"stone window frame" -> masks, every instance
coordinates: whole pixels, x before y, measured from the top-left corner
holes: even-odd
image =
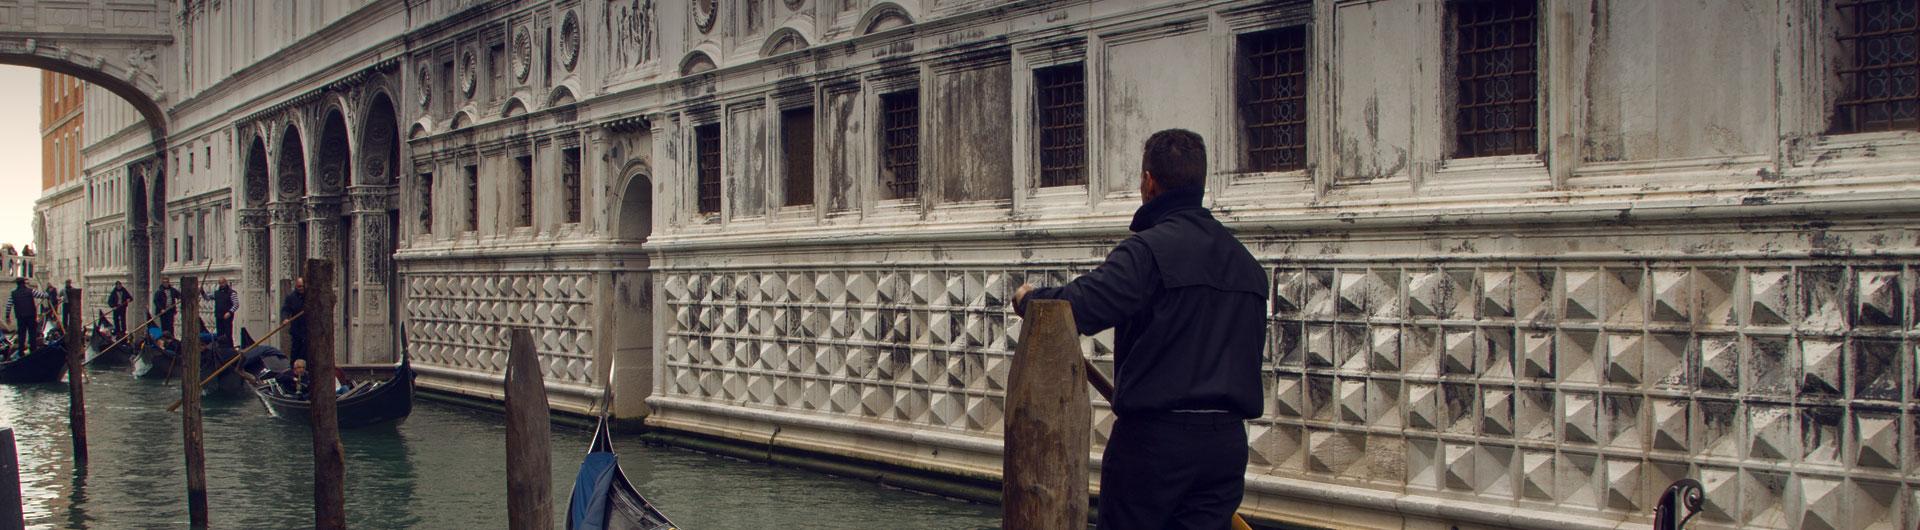
[[[1097,125],[1102,123],[1100,107],[1095,100],[1103,89],[1099,72],[1104,68],[1099,56],[1088,51],[1102,46],[1097,37],[1073,36],[1045,39],[1013,47],[1011,61],[1012,80],[1010,105],[1014,112],[1012,128],[1014,149],[1013,202],[1015,211],[1030,211],[1040,209],[1069,208],[1059,213],[1085,212],[1102,199],[1108,190],[1101,176],[1104,161],[1092,155],[1102,149],[1102,137]],[[1035,71],[1040,69],[1079,62],[1085,70],[1084,86],[1087,96],[1085,110],[1085,150],[1088,154],[1086,182],[1079,185],[1040,187],[1040,162]]]
[[[718,223],[723,216],[726,208],[724,179],[725,159],[721,152],[725,146],[724,121],[716,112],[702,120],[689,119],[689,159],[693,175],[692,198],[693,213],[697,221],[703,223]],[[710,132],[712,149],[703,149],[704,137]],[[712,194],[707,193],[710,186]]]
[[[466,205],[465,228],[462,233],[477,233],[479,229],[479,181],[481,177],[480,164],[478,160],[469,160],[461,166],[462,175],[466,189],[465,197]]]
[[[425,235],[431,237],[434,233],[434,207],[433,202],[435,191],[434,187],[435,179],[435,167],[429,165],[421,164],[426,170],[417,172],[415,176],[415,198],[418,215],[416,226],[419,235]]]
[[[514,229],[526,229],[534,227],[537,223],[537,168],[538,161],[535,150],[522,147],[511,151],[509,156],[513,163],[512,168],[515,172],[515,184],[514,189],[517,193],[514,214]]]
[[[585,187],[583,183],[585,167],[584,150],[577,138],[569,141],[564,137],[558,147],[557,171],[564,191],[562,199],[562,224],[578,224],[584,222]]]
[[[1920,5],[1908,0],[1859,0],[1834,4],[1832,8],[1833,22],[1829,23],[1837,41],[1830,49],[1836,52],[1833,59],[1839,94],[1832,101],[1826,132],[1833,135],[1915,130],[1920,128],[1920,95],[1891,98],[1892,101],[1868,102],[1857,93],[1867,89],[1862,78],[1866,72],[1853,70],[1896,70],[1898,66],[1888,67],[1883,65],[1877,68],[1861,65],[1865,54],[1856,43],[1872,37],[1898,37],[1903,34],[1910,38],[1920,39],[1920,21],[1913,26],[1887,31],[1880,35],[1869,35],[1867,30],[1862,28],[1861,11],[1877,7],[1906,5],[1920,12]],[[1885,104],[1909,106],[1911,116],[1905,119],[1891,118],[1884,123],[1871,123],[1863,125],[1849,119],[1848,107],[1864,107],[1876,104]],[[1909,62],[1906,68],[1914,68]]]
[[[868,76],[863,84],[866,88],[866,115],[873,125],[869,138],[872,147],[867,158],[872,177],[864,180],[863,186],[872,191],[868,194],[873,209],[878,213],[890,211],[898,212],[915,209],[926,203],[925,191],[929,187],[925,177],[926,154],[916,141],[915,172],[915,192],[911,197],[894,195],[882,179],[888,172],[886,129],[885,125],[886,99],[910,92],[915,93],[916,107],[916,135],[919,140],[924,140],[927,128],[925,76],[919,65],[903,69],[881,72]]]
[[[1447,127],[1445,156],[1450,159],[1512,158],[1530,156],[1538,157],[1544,144],[1545,98],[1547,94],[1544,78],[1547,74],[1544,19],[1548,12],[1539,0],[1447,0],[1442,33],[1446,58],[1446,109],[1443,122]],[[1530,98],[1482,106],[1531,104],[1531,146],[1517,146],[1511,149],[1463,147],[1463,136],[1498,134],[1498,130],[1474,130],[1468,133],[1462,130],[1465,112],[1462,107],[1468,104],[1463,98],[1461,63],[1467,54],[1480,54],[1498,51],[1499,44],[1468,50],[1460,37],[1462,30],[1463,8],[1496,9],[1508,6],[1532,5],[1533,12],[1520,22],[1531,25],[1532,63],[1528,73],[1508,76],[1526,75],[1532,78],[1532,93]],[[1515,23],[1518,17],[1506,20],[1478,21],[1470,24],[1496,25]],[[1516,141],[1529,135],[1515,134]],[[1513,46],[1522,46],[1513,38]]]
[[[779,200],[769,204],[771,210],[778,212],[811,210],[820,203],[820,139],[821,135],[819,91],[809,86],[806,90],[774,96],[768,118],[772,123],[769,132],[770,159],[778,162],[771,169],[777,172],[777,178],[769,178],[770,191]],[[794,203],[793,174],[792,154],[788,149],[788,114],[805,111],[809,122],[805,165],[806,179],[805,202]]]
[[[1030,73],[1034,80],[1033,101],[1035,143],[1032,147],[1036,154],[1036,188],[1070,188],[1086,186],[1092,181],[1090,108],[1089,66],[1084,60],[1035,68]]]
[[[1314,80],[1312,64],[1314,51],[1312,25],[1304,23],[1292,23],[1237,32],[1232,35],[1231,86],[1234,92],[1232,99],[1235,132],[1233,146],[1235,169],[1242,173],[1304,173],[1311,164],[1313,120],[1317,117],[1310,92]],[[1249,115],[1249,107],[1257,103],[1248,100],[1256,97],[1251,91],[1257,74],[1249,71],[1253,58],[1249,56],[1250,40],[1273,39],[1284,47],[1297,33],[1299,49],[1283,49],[1267,52],[1274,55],[1287,55],[1297,53],[1298,71],[1284,71],[1273,74],[1277,78],[1297,77],[1300,91],[1296,98],[1275,98],[1280,99],[1298,99],[1299,123],[1290,125],[1285,123],[1256,125]],[[1261,165],[1254,159],[1255,140],[1253,128],[1263,126],[1298,126],[1301,137],[1297,146],[1285,145],[1270,148],[1298,150],[1296,162],[1291,164],[1276,159],[1271,166]],[[1282,100],[1275,106],[1286,106]]]

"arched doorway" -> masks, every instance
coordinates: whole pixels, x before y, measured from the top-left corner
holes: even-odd
[[[347,299],[351,301],[349,319],[356,326],[348,329],[354,343],[362,345],[351,353],[357,362],[390,362],[397,359],[398,344],[395,340],[399,299],[398,280],[391,260],[399,237],[399,212],[392,199],[400,171],[400,142],[398,118],[391,100],[385,92],[372,97],[361,120],[358,166],[349,193],[351,200],[350,231],[343,233],[351,252],[361,257],[353,266],[352,282],[344,283],[350,290]]]
[[[272,303],[271,286],[275,273],[272,253],[273,233],[269,230],[268,201],[273,195],[269,156],[265,138],[257,134],[248,141],[244,153],[243,200],[237,225],[240,235],[242,258],[241,282],[242,308],[252,308],[241,312],[241,326],[264,330],[277,316],[277,304]]]
[[[276,193],[270,206],[270,233],[273,276],[269,276],[269,287],[274,295],[269,299],[277,301],[286,296],[306,257],[307,237],[306,209],[304,199],[307,193],[305,144],[299,126],[290,122],[284,127],[275,156],[278,160],[274,172]],[[287,334],[281,334],[282,349],[290,348]],[[278,304],[272,304],[276,312]]]
[[[614,389],[614,415],[625,418],[641,417],[647,413],[644,401],[654,386],[654,283],[649,268],[650,258],[644,245],[651,232],[653,209],[651,181],[644,165],[636,163],[624,173],[625,183],[616,203],[618,209],[613,217],[613,235],[620,241],[618,254],[613,256],[615,297],[613,324],[612,364],[608,382]]]
[[[354,232],[353,218],[349,210],[341,207],[342,193],[352,180],[352,152],[347,124],[342,110],[336,107],[329,110],[322,121],[318,147],[319,158],[315,160],[317,173],[311,195],[307,200],[309,211],[309,251],[312,255],[334,260],[335,288],[336,301],[333,318],[339,332],[335,335],[336,355],[354,351],[353,334],[347,331],[354,329],[352,308],[359,306],[351,288],[360,278],[352,264],[357,263],[356,247],[349,239]],[[358,361],[352,357],[339,356],[346,362]]]

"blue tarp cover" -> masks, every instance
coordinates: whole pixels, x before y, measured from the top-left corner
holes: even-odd
[[[608,452],[591,452],[585,458],[578,473],[571,496],[568,518],[568,530],[604,530],[609,508],[609,495],[618,466],[616,454]]]

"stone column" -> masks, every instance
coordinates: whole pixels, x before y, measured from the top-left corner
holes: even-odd
[[[268,293],[270,313],[274,319],[278,321],[279,301],[288,294],[280,289],[280,280],[290,280],[298,275],[301,254],[299,221],[302,210],[300,202],[274,202],[269,207],[271,218],[269,227],[272,241],[270,252],[270,270],[264,271],[267,275],[266,286]]]
[[[271,295],[271,251],[268,240],[270,212],[263,208],[242,208],[237,211],[236,222],[240,238],[239,243],[241,270],[241,276],[238,288],[242,298],[236,325],[254,332],[256,339],[268,332],[278,321],[277,317],[278,305]]]
[[[392,256],[395,246],[392,236],[389,215],[394,200],[395,186],[356,186],[349,189],[354,226],[351,241],[356,246],[353,252],[355,273],[350,288],[357,291],[352,308],[352,329],[347,330],[351,344],[357,345],[349,354],[351,363],[381,363],[394,362],[399,358],[393,350],[391,304],[389,298],[388,274],[392,269]]]
[[[312,259],[327,259],[335,262],[335,291],[336,301],[330,315],[309,315],[332,319],[336,325],[344,320],[349,303],[344,278],[339,278],[346,265],[339,263],[342,252],[340,226],[341,196],[315,196],[311,195],[306,198],[306,213],[310,233],[308,255]],[[334,344],[336,358],[344,364],[352,364],[360,361],[347,351],[358,349],[358,344],[342,331],[336,333]]]

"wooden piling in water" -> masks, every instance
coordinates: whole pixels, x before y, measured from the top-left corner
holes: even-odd
[[[202,372],[201,357],[205,347],[200,338],[201,326],[198,312],[201,294],[197,277],[181,277],[182,334],[180,358],[182,363],[182,422],[186,469],[189,518],[190,525],[195,528],[205,528],[209,525],[205,469],[204,443],[201,400]]]
[[[84,467],[88,460],[88,450],[84,385],[85,377],[85,349],[90,339],[90,333],[81,330],[82,315],[81,311],[82,289],[66,288],[63,299],[67,301],[63,309],[63,331],[65,338],[68,377],[69,381],[69,413],[72,448],[76,466]]]
[[[11,427],[0,427],[0,530],[24,529],[24,516],[23,497],[20,486],[18,460],[14,432]]]
[[[308,287],[305,313],[316,317],[306,319],[309,362],[312,384],[310,391],[310,418],[313,436],[315,529],[320,530],[344,530],[344,463],[338,428],[333,319],[336,294],[333,263],[325,260],[309,259],[305,265],[304,277]]]
[[[1003,460],[1003,527],[1011,529],[1052,529],[1085,528],[1088,514],[1091,405],[1087,391],[1085,367],[1070,304],[1060,300],[1033,300],[1027,305],[1020,345],[1011,363],[1007,395]]]
[[[506,448],[508,488],[509,528],[513,530],[551,530],[554,511],[551,494],[550,459],[550,421],[547,397],[532,335],[528,329],[513,329],[510,334],[509,362],[505,379],[507,424]]]

